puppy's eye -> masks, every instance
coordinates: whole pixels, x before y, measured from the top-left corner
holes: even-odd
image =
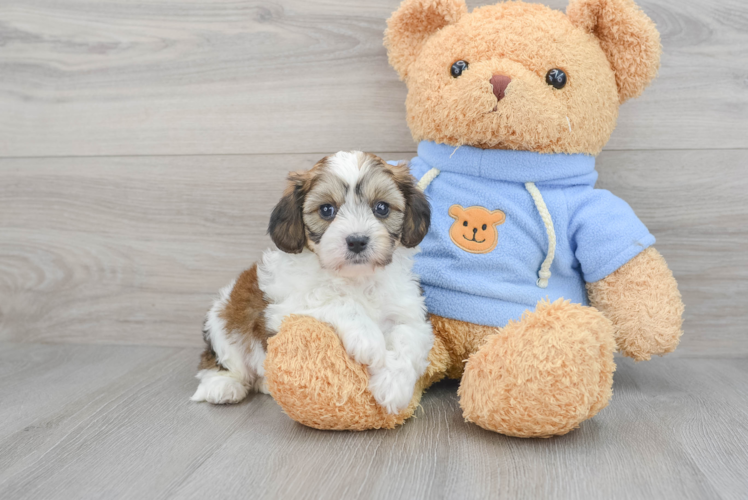
[[[451,76],[455,78],[459,77],[468,67],[467,61],[461,60],[455,62],[451,67]]]
[[[336,209],[333,205],[329,204],[324,205],[320,206],[319,211],[321,217],[325,220],[331,220],[335,217]]]
[[[562,89],[566,85],[567,81],[567,77],[566,73],[562,70],[558,69],[551,69],[546,76],[546,83],[552,86],[556,89]]]
[[[487,225],[485,224],[482,225],[482,230],[486,230],[487,229]]]
[[[379,201],[375,206],[374,209],[375,216],[376,215],[383,218],[388,216],[390,212],[390,208],[388,203]]]

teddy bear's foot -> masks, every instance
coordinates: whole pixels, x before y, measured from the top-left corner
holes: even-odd
[[[548,437],[567,433],[606,406],[612,394],[612,376],[615,369],[613,354],[615,347],[612,324],[596,309],[575,304],[560,299],[554,302],[541,301],[534,312],[526,312],[519,322],[511,322],[470,357],[467,363],[459,391],[460,399],[465,419],[487,429],[511,436],[524,437]]]
[[[424,376],[417,382],[409,407],[398,414],[390,414],[378,405],[368,390],[369,376],[365,367],[350,358],[332,327],[313,318],[305,316],[291,316],[284,320],[278,333],[268,341],[268,349],[265,364],[265,375],[270,393],[291,418],[304,425],[318,429],[337,430],[361,430],[383,428],[391,429],[401,424],[413,414],[426,387],[443,376],[448,358],[446,351],[437,341],[430,355],[431,365]]]

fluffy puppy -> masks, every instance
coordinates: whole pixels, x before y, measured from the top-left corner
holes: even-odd
[[[390,166],[377,156],[360,152],[339,152],[320,161],[309,171],[290,174],[288,187],[272,214],[268,232],[279,250],[266,250],[261,263],[247,270],[221,292],[207,316],[203,333],[207,346],[196,374],[201,383],[191,399],[219,404],[240,402],[251,390],[267,393],[263,364],[269,337],[277,333],[283,319],[291,314],[311,316],[334,327],[349,355],[358,362],[367,366],[370,375],[369,388],[377,402],[392,414],[406,408],[412,397],[416,381],[426,370],[433,337],[418,279],[412,272],[413,254],[429,228],[430,216],[429,204],[405,165]]]

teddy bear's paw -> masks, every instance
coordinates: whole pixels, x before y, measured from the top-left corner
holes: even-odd
[[[489,338],[485,345],[468,359],[459,392],[465,419],[486,429],[516,437],[548,437],[567,433],[606,406],[612,394],[613,354],[615,348],[612,325],[598,310],[559,300],[555,302],[541,301],[534,312],[526,312],[519,322],[511,322],[497,334]]]
[[[360,430],[395,427],[411,416],[420,398],[423,388],[414,393],[411,384],[408,403],[403,405],[402,398],[384,399],[390,405],[390,409],[406,408],[396,413],[388,413],[387,409],[379,405],[369,389],[369,375],[365,366],[358,363],[349,356],[338,336],[332,327],[313,318],[304,316],[290,316],[284,320],[278,333],[269,339],[267,355],[265,362],[265,376],[271,395],[291,418],[304,425],[318,429],[339,430]]]
[[[590,303],[608,317],[613,324],[618,349],[622,354],[638,361],[649,360],[652,355],[663,355],[673,351],[678,345],[682,333],[682,318],[684,307],[677,283],[662,255],[653,247],[649,247],[616,271],[600,281],[587,284]]]

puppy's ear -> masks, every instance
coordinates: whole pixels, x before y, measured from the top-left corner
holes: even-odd
[[[309,176],[308,172],[288,174],[288,184],[283,196],[272,212],[268,228],[268,233],[275,244],[283,252],[296,254],[302,251],[306,242],[305,226],[303,220],[303,211],[304,197],[308,188]]]
[[[408,248],[412,248],[418,245],[424,238],[429,230],[431,214],[429,202],[422,191],[415,186],[415,179],[413,179],[411,195],[407,199],[407,203],[402,235],[401,240],[404,246]]]
[[[407,164],[402,163],[395,166],[387,165],[392,174],[395,182],[405,198],[405,204],[403,225],[401,235],[401,243],[408,248],[412,248],[418,245],[426,235],[429,229],[430,225],[431,214],[429,202],[424,194],[417,186],[417,181],[410,173]]]
[[[409,68],[417,58],[424,44],[429,37],[445,26],[455,23],[468,11],[464,0],[404,0],[387,22],[388,27],[385,32],[385,39],[384,44],[388,52],[389,62],[398,73],[402,81],[407,78]]]
[[[615,74],[620,102],[639,96],[656,75],[659,68],[661,49],[660,36],[653,21],[631,0],[572,0],[567,9],[567,15],[573,25],[595,36],[608,59]]]

